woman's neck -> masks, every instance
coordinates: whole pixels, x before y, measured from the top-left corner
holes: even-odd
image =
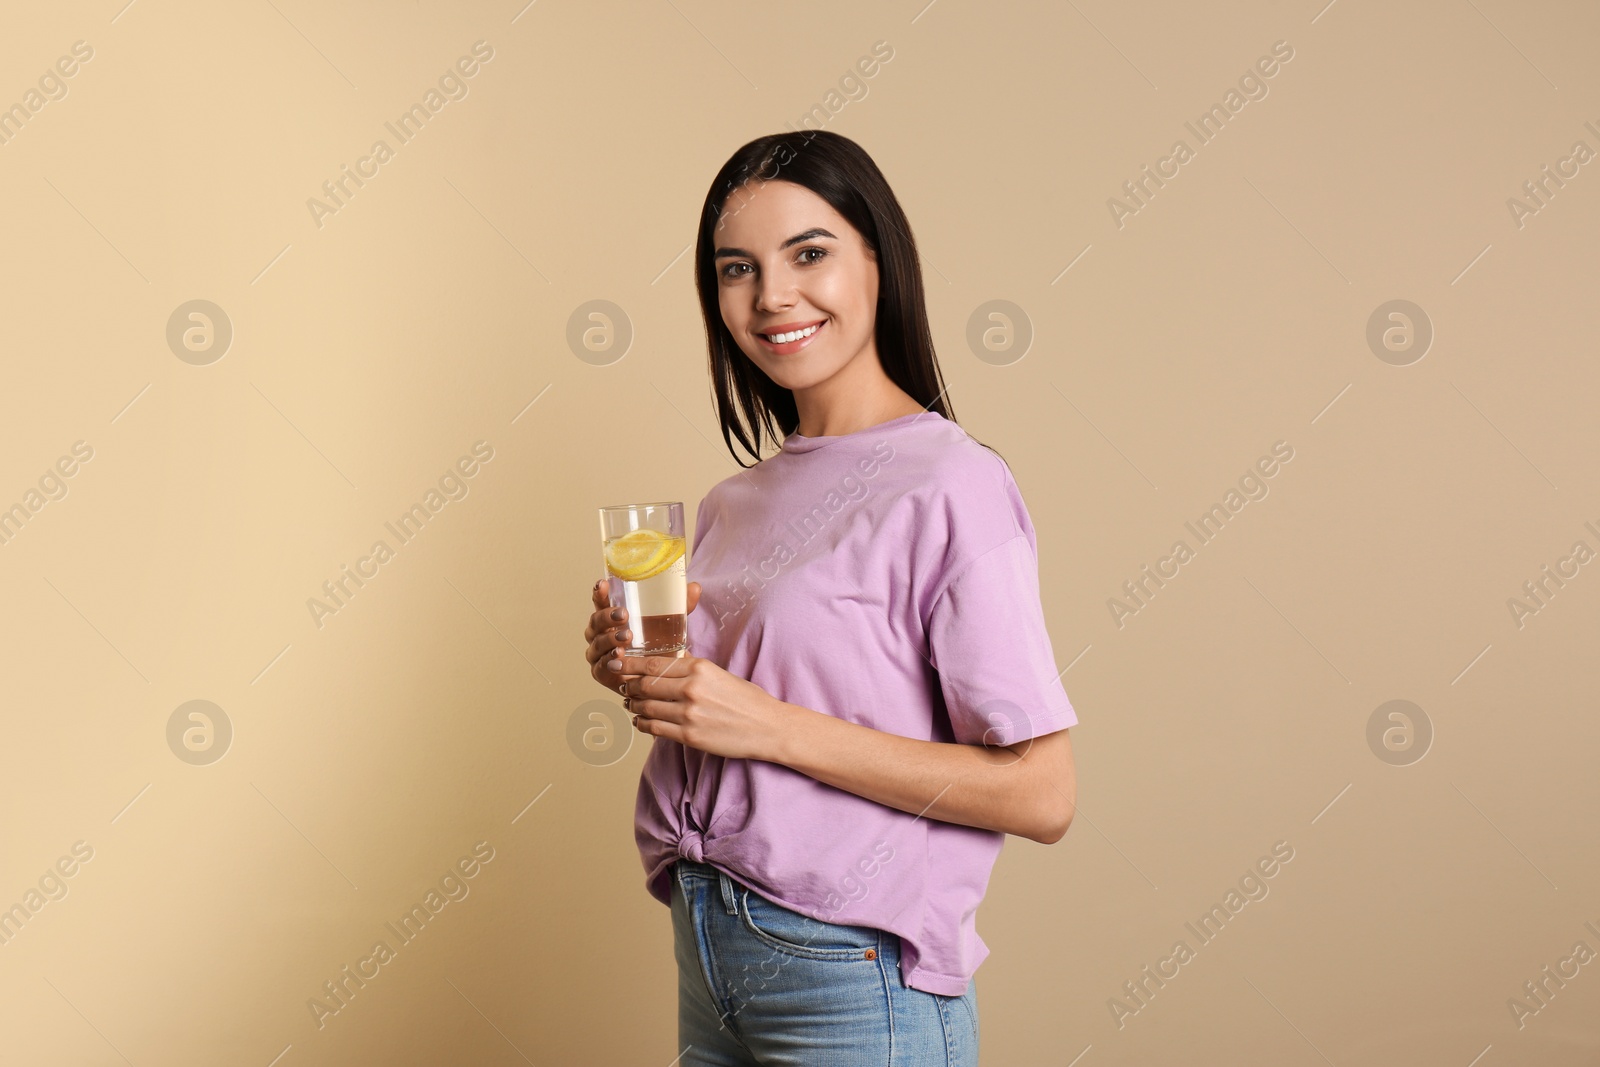
[[[832,378],[795,394],[798,418],[797,433],[807,437],[840,436],[856,432],[889,420],[925,410],[924,406],[889,378],[874,353],[864,353]]]
[[[894,394],[878,398],[854,399],[847,405],[835,405],[818,412],[801,409],[797,433],[807,437],[841,436],[854,433],[893,419],[926,410],[921,404],[896,387]]]

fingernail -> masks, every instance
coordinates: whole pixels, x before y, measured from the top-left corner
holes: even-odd
[[[608,661],[607,666],[611,671],[618,671],[622,665],[620,659],[616,658],[613,658]]]
[[[612,610],[610,616],[613,621],[620,621],[625,615],[624,609],[619,608]]]
[[[625,629],[623,629],[618,631],[617,636],[619,641],[626,643],[631,639],[631,632]]]

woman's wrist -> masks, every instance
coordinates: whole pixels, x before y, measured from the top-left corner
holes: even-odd
[[[765,761],[787,766],[792,766],[798,744],[803,743],[799,735],[803,732],[805,724],[803,714],[809,710],[777,699],[768,694],[769,703],[763,710],[763,719],[769,722],[770,727],[763,754],[759,757]]]

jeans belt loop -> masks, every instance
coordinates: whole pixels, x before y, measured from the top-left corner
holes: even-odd
[[[733,882],[726,873],[719,870],[718,873],[722,896],[728,915],[738,915],[738,909]]]

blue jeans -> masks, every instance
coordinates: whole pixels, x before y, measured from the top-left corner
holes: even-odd
[[[907,1064],[972,1067],[978,1063],[978,1023],[975,980],[963,996],[946,996],[908,987],[901,979],[899,937],[876,928],[826,923],[777,905],[710,865],[679,858],[673,867],[671,906],[679,981],[679,1064],[724,1067],[900,1067]]]

